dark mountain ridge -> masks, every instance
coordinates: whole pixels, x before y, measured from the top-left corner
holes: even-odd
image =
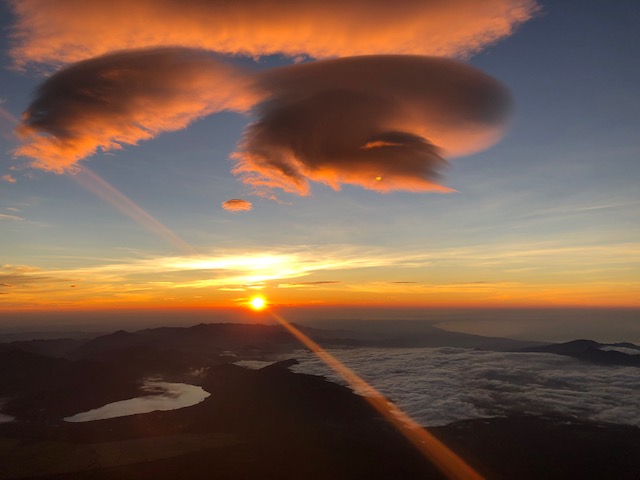
[[[107,352],[137,348],[178,351],[188,353],[218,355],[231,352],[244,358],[259,358],[303,348],[281,325],[226,323],[200,324],[190,327],[161,327],[129,332],[123,330],[89,339],[44,339],[0,344],[0,350],[18,349],[42,355],[75,359],[106,358]],[[474,348],[484,350],[506,351],[542,345],[540,343],[446,331],[432,326],[421,326],[419,330],[393,333],[341,330],[329,330],[293,324],[314,340],[327,347],[378,347],[382,348],[425,347],[443,347]]]
[[[640,346],[627,342],[607,344],[585,339],[581,339],[563,343],[531,347],[520,350],[528,352],[550,353],[568,356],[584,361],[605,365],[634,366],[640,366]],[[639,354],[631,354],[616,350],[614,348],[623,348],[631,351],[635,350]]]

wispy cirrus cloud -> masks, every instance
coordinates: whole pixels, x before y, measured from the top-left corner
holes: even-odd
[[[27,284],[43,277],[58,278],[84,284],[98,283],[103,284],[125,284],[142,283],[171,288],[253,285],[270,281],[298,278],[317,272],[355,269],[395,265],[404,261],[405,255],[378,249],[345,245],[321,246],[317,245],[283,249],[244,251],[229,250],[208,254],[123,259],[119,262],[99,264],[76,269],[41,269],[37,267],[6,265],[0,269],[0,274],[6,275],[1,280],[13,283],[12,278],[23,278]],[[310,285],[326,282],[309,282]]]
[[[266,249],[231,249],[193,255],[134,257],[76,268],[61,269],[6,265],[0,269],[0,282],[16,286],[5,290],[15,306],[49,305],[55,292],[55,302],[68,305],[119,302],[138,304],[160,304],[169,298],[198,303],[206,290],[206,302],[213,302],[233,293],[259,288],[276,298],[285,288],[291,302],[322,301],[322,291],[331,290],[333,302],[372,304],[383,299],[387,304],[410,305],[475,305],[479,303],[505,306],[512,305],[619,305],[639,306],[637,302],[629,300],[640,285],[633,276],[610,278],[610,269],[599,271],[587,259],[595,257],[632,269],[640,260],[638,244],[621,244],[598,247],[566,247],[556,245],[510,244],[493,247],[433,248],[427,253],[417,246],[400,251],[354,245],[313,245]],[[554,266],[554,274],[541,286],[535,271],[512,272],[513,268],[539,265],[541,258]],[[407,283],[391,283],[387,281],[389,271],[401,272]],[[582,283],[574,281],[576,277],[586,279]]]
[[[0,212],[0,221],[4,220],[11,221],[22,221],[25,219],[21,217],[16,215],[2,214]]]
[[[15,306],[52,304],[50,295],[55,292],[55,303],[59,305],[72,305],[79,302],[108,303],[113,301],[128,302],[162,301],[168,295],[188,296],[194,292],[212,288],[224,292],[234,292],[263,287],[269,282],[304,277],[315,272],[367,267],[394,263],[394,253],[383,254],[376,250],[334,245],[328,248],[323,246],[304,246],[294,249],[263,251],[218,251],[212,254],[160,257],[132,258],[80,268],[58,269],[41,269],[33,266],[17,265],[5,265],[0,270],[0,282],[9,283],[16,286],[10,293]],[[78,284],[78,289],[69,287]]]
[[[22,287],[48,283],[55,279],[55,275],[51,277],[49,274],[42,272],[40,268],[26,265],[14,265],[6,264],[1,266],[0,267],[0,286],[13,289],[19,289]]]
[[[4,272],[11,271],[9,272],[26,273],[31,273],[40,271],[41,269],[37,267],[29,265],[21,265],[5,264],[0,267],[0,271]]]
[[[112,0],[108,2],[79,2],[72,0],[9,0],[17,19],[12,31],[13,47],[10,52],[17,65],[24,65],[32,62],[69,63],[119,50],[171,45],[210,50],[222,53],[255,56],[277,54],[292,56],[306,55],[314,58],[383,53],[459,56],[475,52],[511,34],[516,27],[530,18],[539,10],[535,0],[450,0],[445,2],[436,0],[404,0],[400,3],[383,0],[297,0],[293,1],[247,0],[241,2],[220,0],[194,0],[178,2],[171,0]]]
[[[276,288],[302,288],[317,287],[321,287],[329,285],[337,285],[343,283],[340,281],[312,281],[308,282],[302,282],[282,283],[278,284]]]

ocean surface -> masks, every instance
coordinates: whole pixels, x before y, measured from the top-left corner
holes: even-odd
[[[455,348],[407,348],[397,349],[357,348],[330,350],[333,354],[424,426],[444,425],[454,421],[519,413],[540,414],[559,414],[579,419],[640,426],[640,369],[626,366],[602,366],[579,361],[569,357],[543,353],[518,353],[488,352]],[[290,356],[298,359],[300,364],[291,368],[297,372],[322,375],[337,383],[346,384],[311,352],[301,350]]]

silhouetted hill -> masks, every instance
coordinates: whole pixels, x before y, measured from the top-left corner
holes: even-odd
[[[56,374],[63,371],[68,367],[69,361],[62,359],[52,358],[32,353],[17,348],[0,351],[0,397],[16,395],[28,391],[34,391],[42,388],[52,381]]]
[[[300,344],[280,325],[227,324],[200,324],[189,328],[179,327],[167,327],[142,330],[125,337],[122,332],[118,336],[118,342],[149,342],[155,345],[180,349],[188,348],[192,351],[213,350],[225,351],[236,350],[250,355],[251,351],[267,353],[289,351],[293,348],[301,348]],[[472,348],[501,351],[540,345],[540,343],[446,331],[432,326],[422,326],[420,330],[397,334],[389,333],[372,335],[368,332],[341,330],[328,330],[293,324],[311,338],[325,346],[413,347],[439,347],[444,346],[464,348]],[[89,351],[96,344],[103,344],[103,337],[99,337],[80,348]]]
[[[640,428],[631,426],[600,424],[562,417],[544,416],[512,415],[514,416],[485,419],[464,420],[442,427],[434,427],[429,430],[454,449],[472,464],[481,465],[487,479],[496,480],[590,480],[614,479],[619,480],[636,480],[640,471]]]
[[[551,353],[568,356],[585,361],[606,365],[636,366],[640,366],[640,347],[630,343],[621,343],[607,344],[596,342],[592,340],[581,339],[563,343],[535,347],[531,347],[521,350],[529,352]],[[629,354],[615,349],[618,348],[626,349],[630,351],[638,351],[638,354]]]
[[[70,331],[30,331],[22,332],[0,333],[0,344],[5,343],[21,341],[42,340],[68,339],[81,340],[87,340],[104,334],[104,332],[89,332],[68,330]]]
[[[218,355],[224,352],[236,352],[244,356],[260,356],[265,354],[291,350],[298,347],[297,341],[280,326],[265,325],[232,324],[201,324],[191,327],[164,327],[141,330],[133,333],[121,331],[95,338],[68,352],[66,356],[70,358],[103,358],[106,352],[130,350],[134,348],[142,348],[187,353],[194,355]]]
[[[109,351],[117,350],[136,346],[149,345],[151,342],[140,335],[134,333],[130,333],[123,330],[119,330],[113,333],[96,337],[67,352],[65,356],[75,359],[88,358]]]
[[[228,362],[228,358],[221,357],[214,353],[208,353],[199,354],[185,350],[175,350],[147,345],[134,346],[105,350],[91,355],[91,360],[118,369],[128,371],[137,375],[141,378],[150,376],[176,374],[216,364]]]
[[[317,320],[312,324],[319,328],[342,332],[342,336],[356,339],[370,346],[413,347],[446,347],[469,348],[482,350],[505,351],[548,344],[548,342],[529,341],[498,337],[490,337],[447,330],[434,326],[433,322],[425,320],[356,320],[338,319],[340,320]],[[341,330],[331,330],[338,325]]]
[[[561,354],[566,355],[582,353],[583,352],[590,348],[599,348],[602,344],[599,343],[592,340],[583,339],[579,339],[563,343],[546,345],[543,346],[527,348],[526,351],[532,351]]]
[[[368,346],[391,347],[446,347],[465,348],[496,351],[506,351],[540,345],[545,345],[540,342],[524,341],[498,337],[490,337],[449,331],[434,327],[423,326],[420,330],[403,334],[389,334],[385,337],[374,340],[367,340],[362,342]]]
[[[82,340],[67,338],[57,338],[55,339],[38,339],[13,341],[9,343],[0,343],[0,351],[18,350],[51,357],[61,357],[76,349],[88,340]]]
[[[629,342],[618,342],[616,343],[615,343],[605,344],[609,346],[616,347],[629,348],[638,351],[639,354],[640,352],[640,346],[634,344]]]
[[[0,351],[17,349],[42,355],[72,359],[94,359],[98,361],[112,363],[119,360],[116,352],[142,359],[143,355],[136,355],[135,350],[153,352],[158,357],[162,351],[183,356],[206,356],[209,360],[224,355],[247,359],[262,359],[303,348],[281,325],[223,323],[219,324],[201,324],[190,327],[162,327],[130,332],[120,330],[113,333],[83,340],[69,339],[33,340],[0,344]],[[443,330],[423,323],[419,328],[398,333],[319,329],[301,325],[295,326],[319,343],[327,347],[445,347],[472,348],[484,350],[507,351],[542,345],[538,342],[531,342],[494,337],[487,337]]]
[[[139,376],[137,372],[126,369],[116,369],[91,361],[74,361],[66,359],[47,357],[19,350],[0,352],[0,396],[7,399],[3,407],[3,412],[24,420],[50,420],[100,406],[107,402],[130,398],[138,394]]]

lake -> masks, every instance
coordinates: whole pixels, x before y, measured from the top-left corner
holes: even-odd
[[[107,404],[101,407],[64,418],[68,422],[84,422],[145,413],[178,409],[195,405],[205,400],[211,394],[200,387],[182,383],[175,383],[147,380],[143,383],[142,390],[146,395]]]

